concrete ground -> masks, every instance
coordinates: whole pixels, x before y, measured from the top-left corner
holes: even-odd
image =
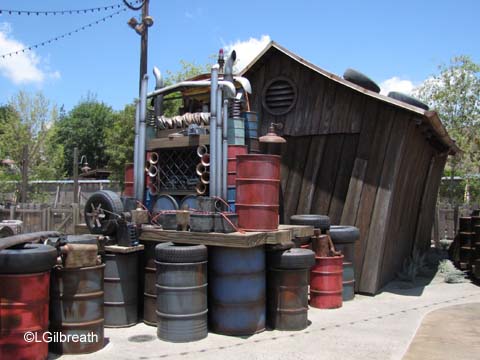
[[[141,324],[130,328],[116,329],[105,329],[105,336],[110,342],[100,351],[90,355],[68,356],[61,356],[60,360],[81,359],[139,359],[143,360],[158,359],[180,359],[187,360],[216,359],[222,360],[229,359],[283,359],[287,360],[304,359],[370,359],[402,359],[426,315],[433,311],[454,305],[480,303],[480,287],[470,283],[446,284],[441,277],[437,276],[426,286],[411,287],[401,282],[393,282],[381,293],[374,297],[357,295],[353,301],[346,302],[342,308],[334,310],[321,310],[310,308],[309,313],[310,326],[303,331],[295,332],[268,331],[246,338],[227,337],[210,333],[206,339],[197,342],[182,344],[174,344],[161,341],[156,338],[156,328]],[[423,352],[415,352],[415,348],[422,349],[427,345],[435,349],[436,341],[445,341],[438,334],[448,334],[451,343],[456,343],[455,339],[464,336],[459,326],[451,327],[448,320],[441,323],[442,329],[438,332],[438,326],[430,326],[430,332],[421,329],[421,338],[428,340],[433,328],[437,336],[419,346],[414,340],[407,359],[436,359]],[[471,316],[478,330],[480,325],[469,312],[478,311],[478,307],[465,307],[462,315],[467,318]],[[478,352],[462,358],[480,359],[478,348],[470,347]],[[444,358],[460,358],[453,356]]]

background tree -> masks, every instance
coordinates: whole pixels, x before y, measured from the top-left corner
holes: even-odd
[[[114,113],[111,107],[102,102],[98,101],[95,96],[89,94],[65,116],[60,119],[55,130],[57,139],[59,143],[63,144],[63,169],[68,175],[72,175],[73,171],[72,164],[74,147],[78,147],[79,156],[86,155],[89,166],[93,169],[106,167],[108,163],[109,157],[106,151],[105,136],[106,130],[112,126],[114,121]]]
[[[474,63],[469,56],[459,56],[453,58],[449,65],[439,65],[439,73],[433,76],[426,81],[415,91],[415,95],[427,103],[438,112],[451,137],[454,138],[463,152],[457,156],[449,158],[446,169],[446,175],[460,175],[466,178],[475,179],[472,175],[480,173],[480,64]]]
[[[106,129],[105,136],[106,153],[109,158],[108,163],[108,169],[112,172],[110,178],[123,184],[125,164],[129,162],[133,162],[133,157],[135,130],[135,104],[128,104],[122,111],[116,112],[113,116],[113,125]]]

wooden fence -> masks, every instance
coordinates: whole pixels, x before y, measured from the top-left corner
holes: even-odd
[[[29,204],[20,204],[6,209],[0,209],[0,220],[21,220],[23,223],[22,233],[41,231],[57,231],[68,234],[73,234],[76,225],[83,222],[83,215],[78,204],[73,204],[69,207],[63,208],[53,208],[47,205]]]

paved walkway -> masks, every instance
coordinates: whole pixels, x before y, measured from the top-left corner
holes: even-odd
[[[431,360],[450,359],[463,360],[480,359],[480,303],[474,303],[472,304],[466,304],[450,306],[442,309],[436,310],[426,315],[409,348],[404,358],[406,360],[426,359]]]
[[[100,351],[90,355],[74,356],[62,356],[61,360],[78,359],[110,359],[114,360],[129,359],[151,360],[156,359],[168,359],[196,360],[209,359],[227,360],[238,359],[242,360],[259,359],[265,360],[328,359],[338,360],[347,359],[382,359],[402,359],[423,319],[430,312],[453,305],[463,304],[480,303],[480,288],[470,283],[454,284],[445,284],[441,278],[437,277],[426,287],[408,288],[402,283],[393,283],[382,293],[374,297],[358,296],[352,301],[346,302],[342,308],[334,310],[309,309],[309,318],[311,325],[303,331],[293,332],[268,331],[246,338],[239,338],[210,334],[206,339],[196,342],[184,344],[174,344],[161,341],[156,338],[156,328],[141,324],[125,329],[105,329],[105,335],[109,340],[108,345]],[[446,323],[442,325],[444,331],[450,334],[452,341],[462,335],[460,330]],[[429,359],[422,357],[417,357],[408,353],[409,359]],[[456,359],[456,356],[444,357]]]

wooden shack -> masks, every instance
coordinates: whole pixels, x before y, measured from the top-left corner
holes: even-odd
[[[360,229],[361,237],[357,243],[355,257],[356,291],[371,294],[377,293],[381,287],[394,278],[404,262],[416,249],[422,251],[430,246],[430,237],[438,189],[447,157],[459,150],[448,135],[435,112],[424,110],[365,89],[317,67],[272,41],[240,74],[250,79],[253,90],[251,101],[252,109],[258,112],[263,135],[271,122],[283,124],[283,136],[288,140],[282,151],[282,188],[284,203],[284,218],[287,222],[291,215],[312,213],[329,215],[333,224],[355,225]]]

